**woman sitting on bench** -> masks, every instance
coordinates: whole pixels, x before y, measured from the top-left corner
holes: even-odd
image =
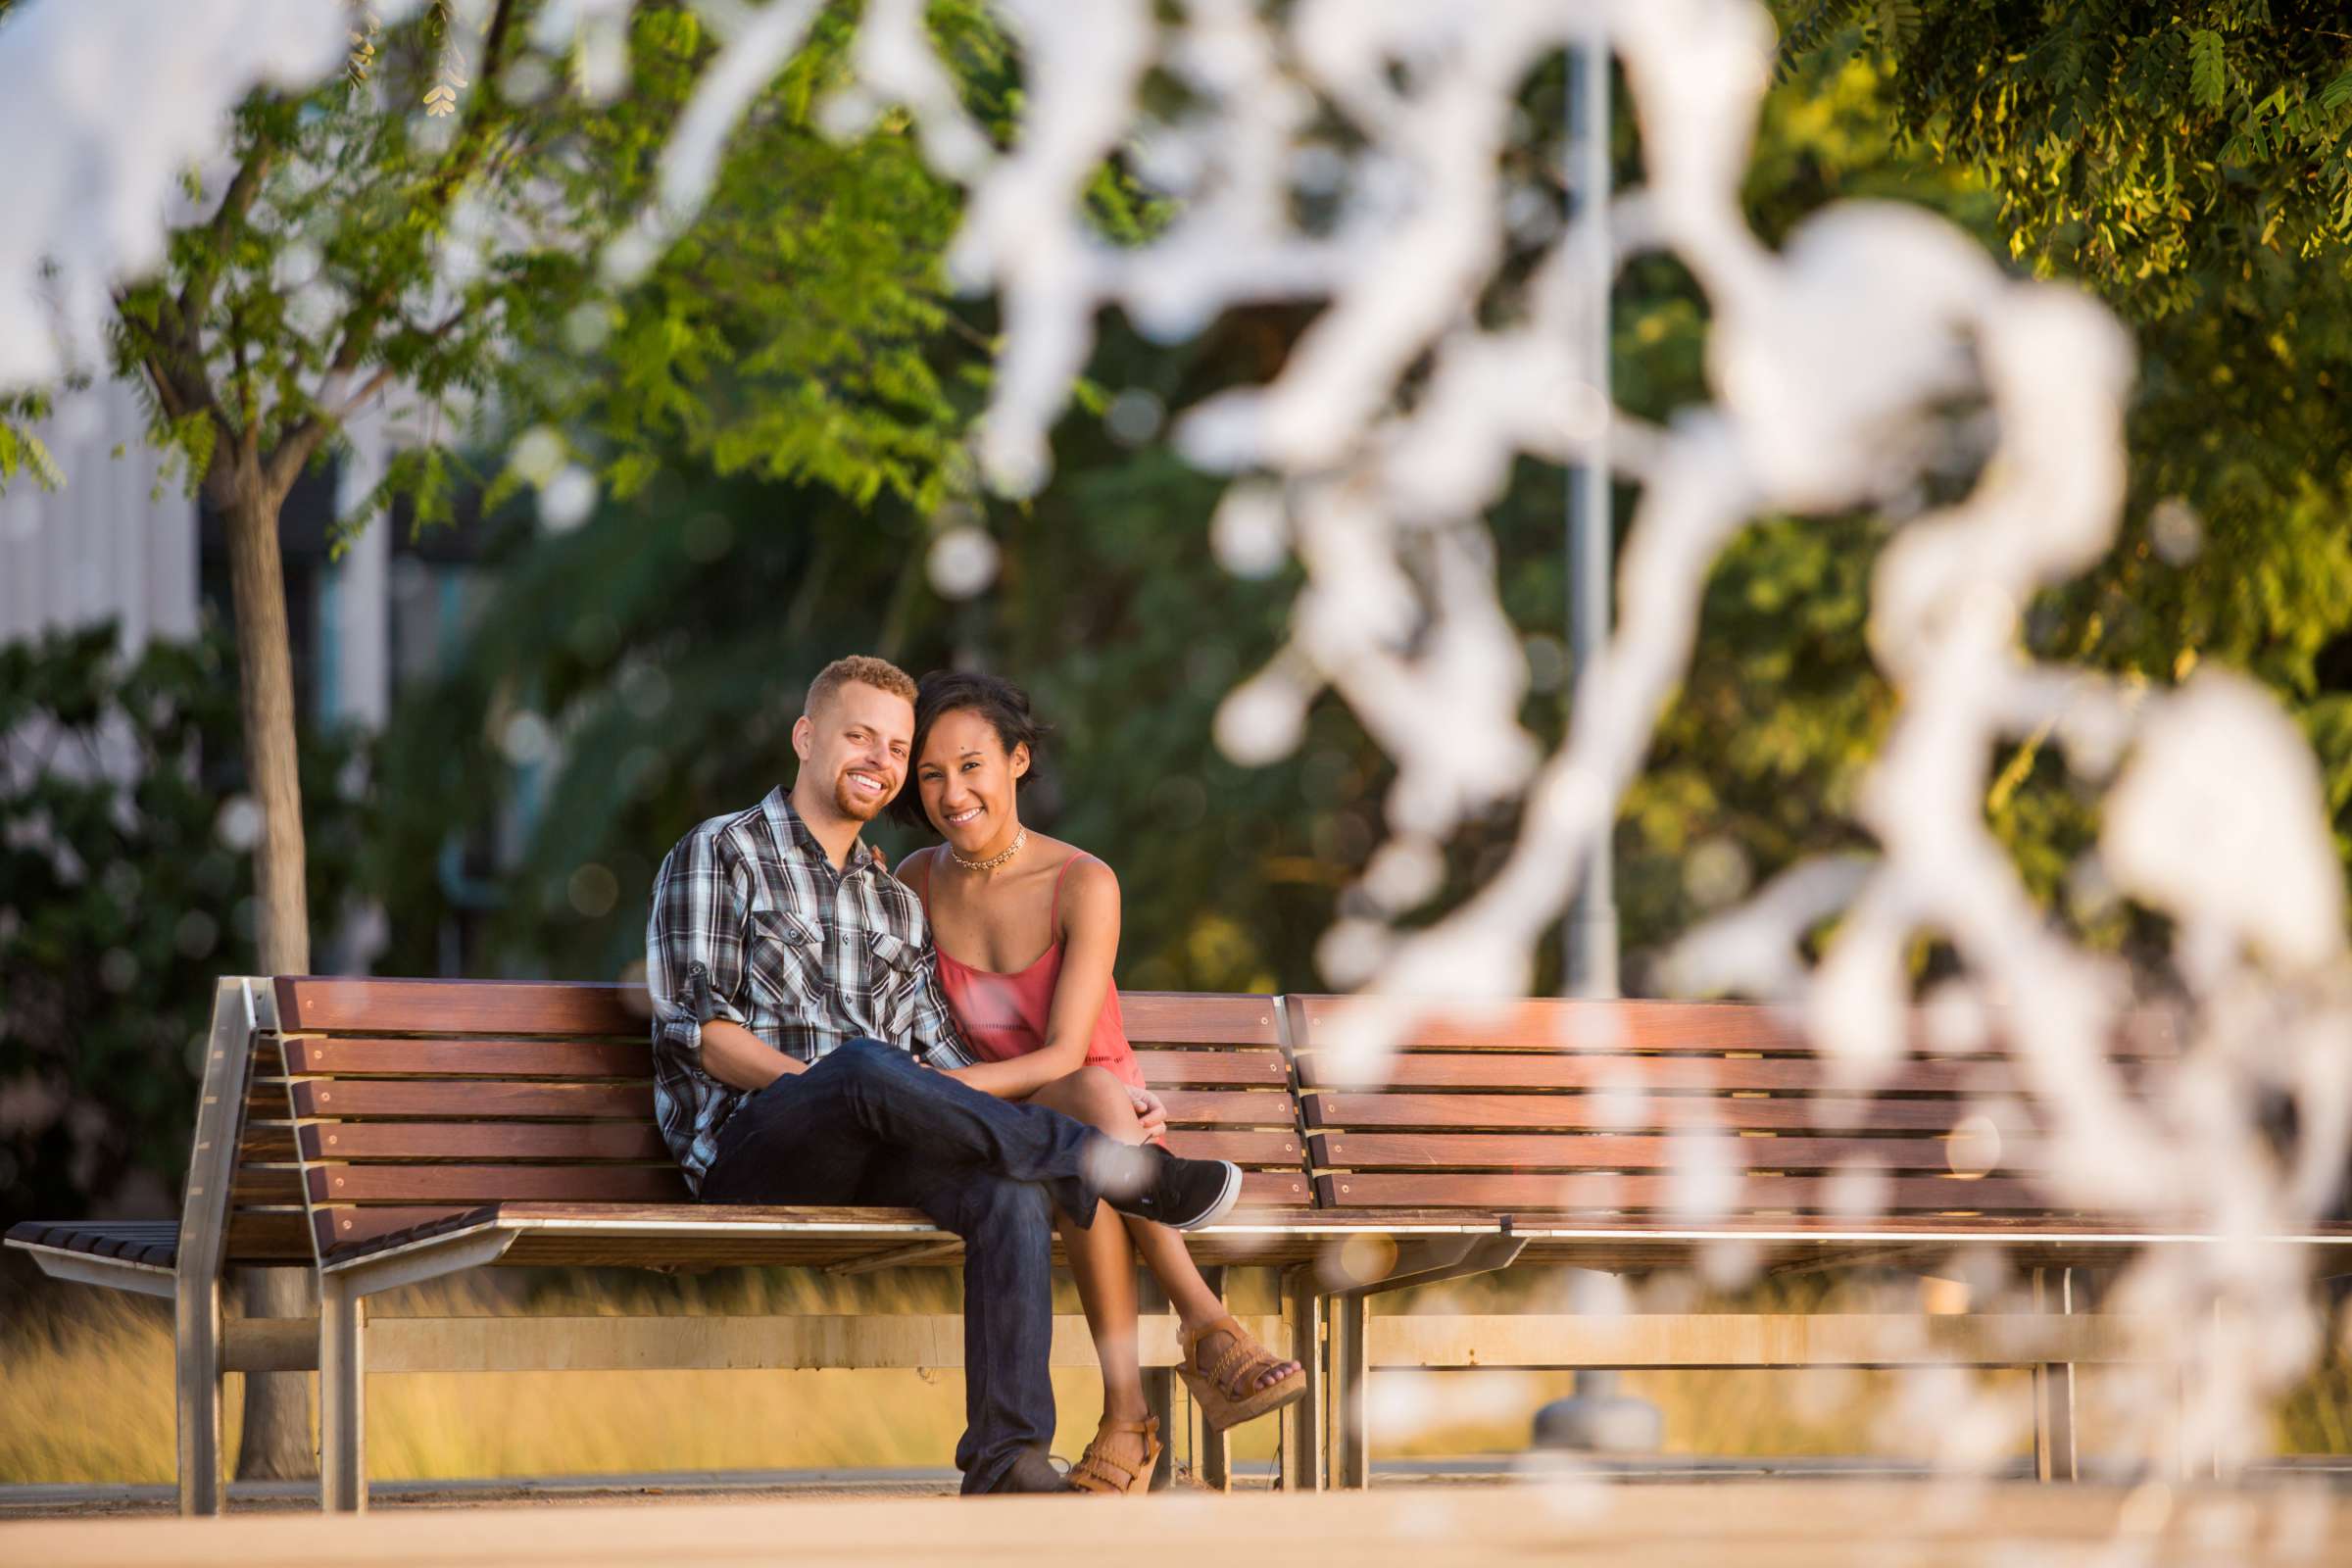
[[[1112,974],[1120,929],[1120,890],[1110,867],[1072,846],[1025,829],[1017,809],[1018,785],[1035,764],[1040,734],[1021,690],[995,676],[942,671],[923,678],[916,701],[912,780],[894,806],[910,824],[928,823],[947,842],[906,856],[897,872],[924,902],[935,945],[941,988],[979,1062],[953,1074],[988,1094],[1049,1105],[1130,1144],[1160,1140],[1164,1111],[1149,1090],[1125,1034]],[[1196,1268],[1177,1231],[1102,1209],[1091,1228],[1055,1216],[1105,1378],[1103,1420],[1069,1479],[1087,1492],[1131,1493],[1147,1489],[1162,1445],[1145,1398],[1138,1360],[1134,1258],[1140,1252],[1180,1316],[1181,1374],[1211,1426],[1220,1431],[1290,1404],[1306,1392],[1302,1366],[1274,1355],[1241,1327]]]

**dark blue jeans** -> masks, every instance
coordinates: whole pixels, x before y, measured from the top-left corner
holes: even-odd
[[[706,1202],[910,1205],[964,1241],[967,1428],[955,1454],[966,1494],[991,1491],[1023,1448],[1046,1449],[1054,1436],[1054,1404],[1049,1372],[1052,1326],[1051,1248],[1054,1205],[1090,1222],[1099,1196],[1084,1168],[1086,1150],[1102,1134],[1054,1111],[1000,1100],[917,1064],[905,1050],[860,1038],[844,1044],[802,1074],[783,1076],[743,1102],[726,1121],[700,1192]]]

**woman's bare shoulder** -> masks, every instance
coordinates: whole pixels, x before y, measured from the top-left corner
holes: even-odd
[[[1066,854],[1062,856],[1055,874],[1059,879],[1065,904],[1077,900],[1089,901],[1106,896],[1114,900],[1118,897],[1119,884],[1115,873],[1106,861],[1088,851],[1065,845]]]

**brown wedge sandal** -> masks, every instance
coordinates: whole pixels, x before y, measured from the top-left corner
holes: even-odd
[[[1228,1315],[1195,1332],[1179,1330],[1179,1343],[1183,1359],[1177,1369],[1209,1426],[1219,1432],[1269,1413],[1302,1397],[1307,1388],[1304,1367],[1296,1368],[1290,1375],[1262,1389],[1253,1387],[1258,1376],[1283,1362]],[[1230,1342],[1213,1366],[1203,1367],[1199,1359],[1201,1342],[1219,1332],[1230,1336]]]
[[[1148,1490],[1161,1451],[1156,1415],[1138,1422],[1103,1419],[1096,1436],[1066,1477],[1077,1490],[1093,1494],[1132,1494]],[[1103,1437],[1115,1433],[1142,1434],[1146,1448],[1138,1466],[1131,1467],[1127,1461],[1103,1450]]]

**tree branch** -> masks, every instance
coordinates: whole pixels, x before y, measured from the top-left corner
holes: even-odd
[[[393,379],[396,373],[395,368],[388,364],[379,367],[368,380],[335,407],[327,416],[330,422],[339,425],[359,411],[368,399]],[[429,343],[439,342],[466,320],[469,312],[461,307],[443,320],[422,332],[422,338]]]
[[[265,471],[270,482],[282,490],[289,487],[322,443],[369,399],[397,375],[397,368],[388,364],[380,366],[356,391],[338,400],[331,375],[328,384],[320,388],[320,410],[307,416],[287,433],[270,458]],[[422,333],[427,342],[439,342],[466,319],[467,312],[462,307]]]
[[[264,180],[273,167],[278,149],[270,143],[257,146],[236,172],[206,229],[210,244],[207,264],[191,273],[175,303],[175,310],[183,334],[193,341],[224,268],[231,229],[248,215],[259,195]]]
[[[175,422],[199,411],[210,415],[221,443],[231,450],[240,442],[241,433],[220,406],[200,360],[191,354],[179,354],[181,364],[174,365],[165,356],[180,346],[139,335],[139,323],[127,307],[127,296],[119,288],[111,291],[118,318],[140,346],[134,356],[137,367],[155,393],[158,404],[168,418]]]

